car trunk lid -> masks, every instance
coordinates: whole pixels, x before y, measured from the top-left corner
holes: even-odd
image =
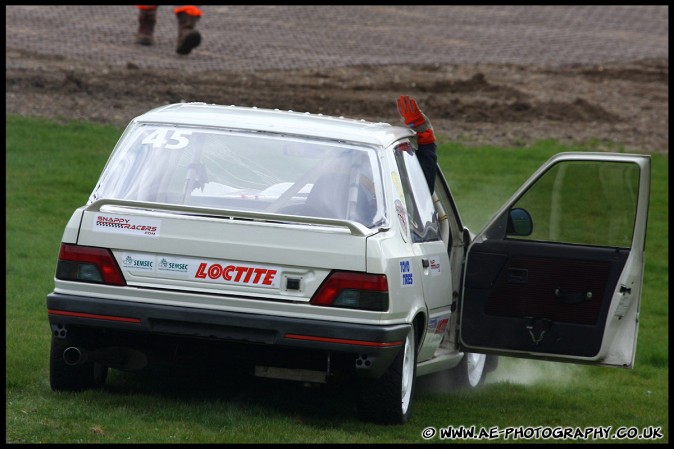
[[[243,211],[236,211],[120,200],[100,200],[88,206],[83,215],[78,241],[79,245],[104,247],[112,250],[129,286],[166,289],[257,298],[307,302],[331,270],[366,271],[366,237],[378,231],[350,221]]]

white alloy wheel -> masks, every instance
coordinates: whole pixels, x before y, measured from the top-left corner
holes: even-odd
[[[481,382],[483,378],[484,371],[486,359],[486,354],[469,353],[465,353],[464,356],[466,360],[467,379],[470,386],[474,387],[478,386]]]
[[[489,369],[491,362],[493,356],[488,356],[484,354],[465,352],[459,364],[455,367],[449,370],[448,374],[453,385],[457,388],[475,388],[482,384]]]
[[[415,327],[411,326],[405,340],[391,364],[380,378],[366,378],[360,379],[360,392],[358,396],[358,414],[362,420],[384,424],[402,424],[408,421],[411,415],[415,385],[416,367],[416,360]]]
[[[410,405],[412,393],[412,387],[414,379],[415,370],[414,343],[412,339],[414,332],[413,330],[406,338],[404,348],[404,356],[402,370],[401,397],[402,415],[406,414]]]

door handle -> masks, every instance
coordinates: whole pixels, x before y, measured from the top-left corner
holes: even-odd
[[[424,268],[428,268],[429,266],[429,260],[425,258],[424,257],[421,261],[422,263],[422,267]]]
[[[507,279],[508,283],[524,284],[528,283],[528,269],[516,268],[509,268],[507,274]]]

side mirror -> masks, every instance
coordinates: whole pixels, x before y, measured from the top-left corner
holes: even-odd
[[[526,236],[531,234],[533,230],[533,221],[529,212],[521,208],[515,208],[509,211],[507,230],[507,235]]]

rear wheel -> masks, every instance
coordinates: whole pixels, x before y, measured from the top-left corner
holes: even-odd
[[[53,391],[80,391],[92,388],[97,388],[103,386],[107,377],[108,367],[95,362],[90,361],[77,365],[68,365],[64,359],[63,354],[67,346],[57,343],[52,336],[50,355],[50,385]]]
[[[450,371],[453,385],[459,388],[474,388],[483,383],[486,375],[494,363],[493,356],[488,356],[484,354],[472,353],[466,352],[458,365]]]
[[[377,379],[362,380],[358,408],[359,416],[362,420],[386,424],[402,424],[408,421],[410,417],[416,377],[416,351],[415,330],[412,326],[401,349],[393,362],[383,376]]]

